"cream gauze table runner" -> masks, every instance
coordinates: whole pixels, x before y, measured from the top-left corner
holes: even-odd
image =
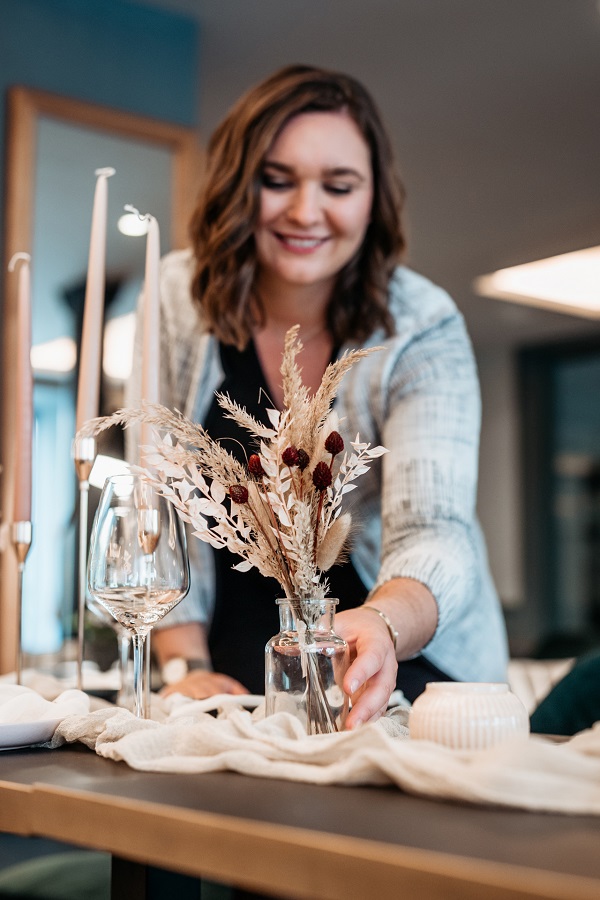
[[[600,814],[600,723],[563,743],[554,743],[542,737],[523,738],[487,750],[461,751],[424,741],[410,740],[408,729],[408,709],[399,707],[377,722],[352,731],[331,735],[306,736],[300,722],[285,712],[264,719],[260,707],[251,712],[241,706],[244,698],[223,695],[203,701],[194,701],[175,695],[165,700],[153,697],[153,720],[138,720],[128,711],[114,707],[98,709],[86,715],[67,716],[59,725],[49,746],[55,747],[64,742],[81,741],[105,758],[124,761],[132,768],[147,771],[187,773],[200,773],[228,770],[254,776],[324,784],[395,785],[409,794],[534,810],[581,814]]]

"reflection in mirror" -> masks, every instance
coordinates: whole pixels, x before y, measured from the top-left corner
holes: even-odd
[[[161,252],[184,245],[189,209],[194,197],[200,159],[194,134],[187,129],[20,88],[13,90],[10,102],[6,225],[6,260],[17,249],[32,253],[32,361],[35,376],[34,407],[33,543],[26,563],[23,593],[23,647],[27,666],[29,654],[36,654],[36,665],[44,654],[71,653],[64,646],[73,635],[76,586],[76,479],[69,451],[74,434],[78,349],[82,324],[95,169],[112,165],[117,173],[109,182],[106,265],[105,327],[100,413],[106,414],[122,404],[124,384],[132,367],[134,312],[144,271],[145,235],[126,236],[117,227],[126,203],[155,215],[161,228]],[[15,295],[13,285],[6,278],[5,311],[2,458],[5,469],[2,494],[3,522],[9,525],[14,453],[10,433],[14,387],[10,382]],[[12,669],[16,644],[16,586],[14,553],[10,547],[2,556],[2,587],[0,671]],[[123,451],[121,434],[109,433],[98,446],[98,454],[120,457]],[[89,510],[92,515],[96,498],[92,493]]]

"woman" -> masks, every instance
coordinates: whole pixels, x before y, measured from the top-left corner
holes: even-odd
[[[357,526],[350,560],[331,571],[331,596],[340,597],[335,630],[349,641],[354,658],[343,685],[354,701],[347,728],[379,718],[397,684],[412,701],[430,680],[504,680],[507,642],[474,511],[480,410],[476,370],[463,322],[449,296],[426,280],[398,264],[404,241],[400,219],[403,190],[394,172],[390,143],[372,99],[359,83],[347,76],[301,65],[283,68],[242,97],[216,131],[209,145],[206,180],[192,223],[193,252],[175,252],[165,259],[162,271],[162,402],[201,422],[209,433],[243,458],[253,450],[215,403],[214,390],[225,391],[257,417],[264,418],[265,394],[278,407],[282,401],[279,368],[286,330],[299,323],[304,381],[315,392],[328,363],[347,347],[384,345],[385,349],[360,361],[346,377],[336,400],[343,436],[383,444],[390,451],[349,497]],[[264,643],[277,631],[276,586],[255,573],[232,572],[233,559],[191,537],[192,594],[153,635],[153,646],[171,689],[199,697],[222,692],[262,692]]]

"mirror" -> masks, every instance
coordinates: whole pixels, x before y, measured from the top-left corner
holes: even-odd
[[[4,309],[2,415],[2,548],[0,556],[0,673],[14,668],[17,643],[17,560],[10,539],[15,449],[10,425],[15,413],[15,353],[16,279],[7,272],[8,261],[17,250],[32,254],[32,334],[34,369],[34,419],[33,541],[26,563],[23,590],[23,646],[26,654],[55,654],[70,633],[75,583],[76,480],[69,450],[74,433],[77,347],[80,335],[96,167],[112,166],[117,171],[109,183],[106,268],[105,350],[116,346],[115,331],[125,340],[125,349],[118,348],[117,360],[131,363],[132,320],[144,269],[145,237],[124,236],[116,226],[127,202],[156,217],[161,228],[161,253],[186,246],[188,223],[203,162],[197,136],[191,129],[18,86],[9,91],[8,108],[5,226]],[[127,366],[113,370],[105,355],[101,404],[101,413],[121,405]]]

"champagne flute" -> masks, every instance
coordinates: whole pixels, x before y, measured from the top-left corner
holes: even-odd
[[[90,543],[88,570],[88,586],[90,594],[131,634],[134,664],[133,683],[135,716],[143,718],[145,708],[143,692],[144,641],[151,628],[184,598],[189,588],[189,567],[184,529],[172,505],[154,490],[138,475],[114,475],[105,482],[94,521]]]

